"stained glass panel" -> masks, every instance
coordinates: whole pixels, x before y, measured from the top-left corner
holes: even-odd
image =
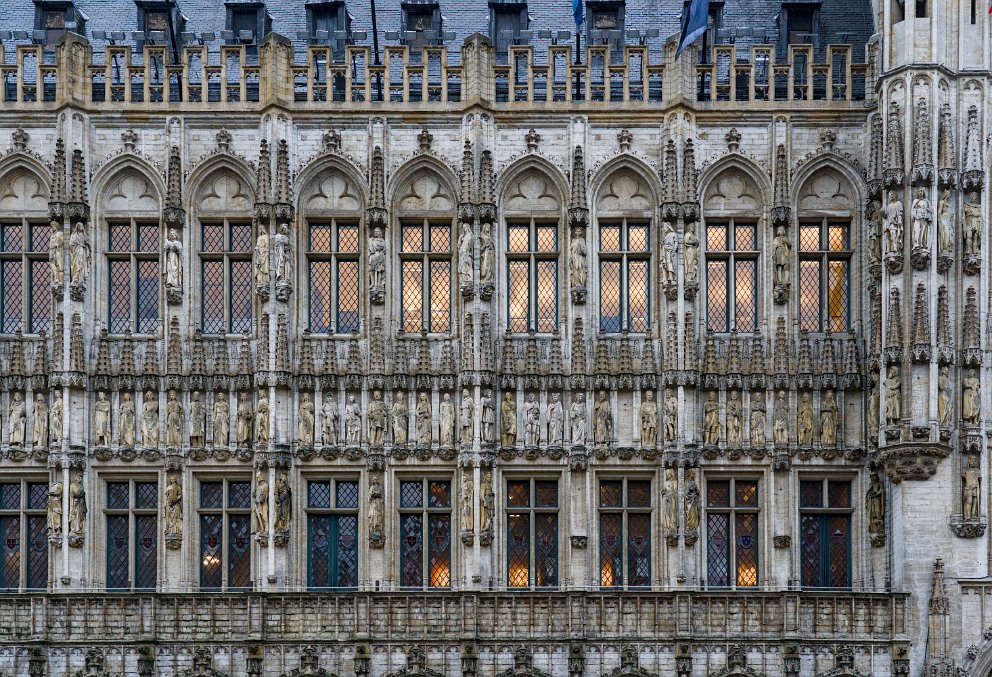
[[[829,586],[837,588],[843,588],[850,587],[850,516],[834,516],[829,519],[828,529],[829,537],[828,558],[830,575],[829,580]]]
[[[649,323],[649,273],[647,261],[629,261],[628,266],[628,327],[630,331],[639,332],[647,331]]]
[[[158,252],[159,248],[159,229],[157,224],[138,224],[138,251],[145,252]]]
[[[528,260],[513,260],[508,262],[507,281],[508,279],[507,319],[508,327],[511,332],[526,332],[529,328],[529,282],[530,273]]]
[[[309,266],[309,328],[312,333],[330,333],[332,329],[331,324],[331,301],[330,294],[331,272],[331,261],[310,261]]]
[[[21,506],[21,485],[18,483],[5,483],[0,485],[0,510],[19,510]]]
[[[628,481],[627,494],[627,503],[628,507],[650,507],[651,503],[650,486],[650,481]]]
[[[537,298],[536,302],[537,318],[537,325],[536,330],[540,332],[552,332],[557,326],[557,290],[558,262],[554,260],[543,260],[537,262]]]
[[[221,252],[225,250],[224,243],[224,232],[223,225],[213,224],[203,224],[202,229],[202,252]]]
[[[799,294],[800,328],[806,331],[815,332],[820,330],[820,260],[801,259],[799,263]]]
[[[202,266],[201,326],[204,333],[213,334],[219,333],[224,327],[224,263],[220,260],[204,260]]]
[[[728,228],[727,224],[707,224],[706,231],[706,247],[708,251],[726,251],[728,248]]]
[[[443,482],[433,481],[429,483],[429,489],[428,493],[429,501],[428,507],[433,508],[451,508],[451,494],[449,482]]]
[[[757,282],[756,261],[752,259],[735,259],[735,316],[736,330],[740,332],[754,332],[757,323],[756,310],[756,288]]]
[[[51,269],[47,260],[31,260],[30,265],[30,282],[29,286],[31,298],[30,317],[30,330],[33,334],[51,330],[52,322],[52,295],[50,291],[51,283]]]
[[[230,244],[229,251],[239,253],[247,253],[252,251],[252,228],[250,224],[230,224]]]
[[[118,510],[125,510],[129,508],[129,496],[130,486],[128,482],[111,482],[107,484],[107,509]]]
[[[337,552],[336,567],[336,584],[339,588],[352,589],[357,587],[358,581],[358,515],[340,515],[332,518],[336,533]]]
[[[140,482],[136,484],[135,508],[140,509],[146,509],[155,510],[158,506],[158,484],[151,482]]]
[[[536,507],[540,508],[545,507],[557,507],[558,503],[557,481],[536,481]]]
[[[846,508],[850,507],[850,483],[846,482],[838,482],[832,481],[828,483],[828,503],[830,508]]]
[[[358,331],[359,323],[359,263],[355,260],[339,260],[337,264],[338,277],[337,282],[337,333],[353,333]]]
[[[247,589],[251,586],[250,571],[250,521],[248,515],[231,515],[229,519],[228,527],[229,533],[229,570],[228,587],[234,589]]]
[[[530,527],[529,514],[509,514],[507,524],[507,551],[508,571],[507,582],[509,587],[527,587],[529,583]]]
[[[109,515],[107,519],[106,541],[107,545],[107,580],[106,585],[107,589],[128,589],[129,567],[128,557],[129,552],[128,515]]]
[[[801,549],[801,565],[802,585],[808,587],[819,587],[821,583],[821,539],[820,532],[821,520],[819,516],[811,515],[803,515],[801,519],[801,532],[802,536]]]
[[[112,260],[108,263],[110,267],[109,276],[109,333],[123,333],[131,329],[131,283],[130,279],[131,271],[131,260]]]
[[[756,236],[756,228],[755,224],[735,224],[735,236],[734,247],[736,251],[757,251]]]
[[[28,536],[30,541],[27,545],[27,588],[34,590],[43,590],[47,588],[48,576],[49,547],[47,518],[43,515],[33,515],[28,517]]]
[[[600,584],[606,587],[619,586],[623,585],[623,560],[622,513],[600,513]]]
[[[540,513],[535,515],[535,537],[536,541],[535,560],[535,580],[537,587],[550,587],[558,585],[558,569],[557,514],[551,513]]]
[[[357,508],[359,501],[359,491],[357,482],[336,482],[336,508]]]
[[[449,514],[432,514],[428,516],[429,558],[429,587],[436,588],[446,588],[451,586],[451,519]]]
[[[251,482],[230,482],[228,486],[228,507],[234,509],[248,509],[251,505]]]
[[[707,260],[707,328],[715,332],[728,332],[728,299],[727,260]]]
[[[423,321],[423,264],[421,260],[404,260],[402,264],[403,277],[402,286],[402,311],[404,332],[420,332]]]
[[[43,483],[32,483],[28,485],[28,499],[27,508],[33,510],[45,510],[47,506],[48,485]]]
[[[729,515],[720,513],[707,513],[707,578],[710,586],[723,587],[729,586]]]
[[[338,224],[338,252],[345,253],[358,253],[359,249],[359,234],[357,225],[350,225]]]
[[[137,298],[138,323],[137,332],[142,333],[152,333],[156,331],[159,317],[159,266],[158,261],[150,260],[143,260],[138,263]]]
[[[307,521],[308,527],[308,587],[313,588],[330,588],[330,538],[329,529],[331,517],[326,515],[308,515]],[[320,486],[310,482],[311,493],[314,486]]]
[[[330,508],[330,487],[329,483],[324,481],[318,482],[312,481],[308,483],[308,500],[307,504],[309,508]]]
[[[431,275],[430,286],[431,291],[430,310],[430,332],[446,332],[450,330],[451,286],[450,260],[433,260],[430,264]]]
[[[600,497],[599,501],[600,507],[622,507],[622,481],[600,481]]]
[[[649,586],[651,582],[651,551],[650,540],[651,524],[650,513],[628,513],[628,586]]]
[[[843,224],[833,223],[828,225],[828,245],[830,251],[844,251],[850,249],[849,240],[849,228],[848,224]]]
[[[407,587],[419,587],[423,585],[423,515],[419,514],[405,514],[400,516],[400,553],[401,585]]]
[[[6,260],[2,262],[2,274],[0,278],[2,301],[2,314],[0,328],[4,333],[13,333],[23,330],[23,264],[21,260]]]
[[[203,482],[200,486],[200,507],[206,509],[219,508],[223,507],[223,485],[219,482]]]
[[[730,483],[727,481],[709,481],[707,484],[707,505],[711,507],[728,507],[730,498]]]
[[[430,250],[433,252],[451,252],[451,229],[450,225],[441,225],[433,224],[429,226],[430,232]]]
[[[606,332],[617,332],[621,331],[620,284],[620,262],[607,260],[600,263],[600,330]]]
[[[418,508],[422,507],[423,501],[422,497],[423,493],[423,487],[421,482],[400,482],[400,504],[401,508]]]
[[[23,229],[22,224],[13,223],[11,224],[3,224],[0,228],[0,249],[6,253],[20,253],[23,249]]]
[[[744,506],[753,507],[757,506],[757,481],[745,481],[737,480],[735,483],[735,504],[739,507]]]
[[[223,518],[219,513],[200,516],[200,528],[201,546],[200,559],[201,563],[200,574],[200,583],[201,589],[218,590],[222,588],[223,564]]]
[[[135,575],[134,588],[141,590],[154,590],[156,586],[157,564],[157,515],[135,515]]]
[[[529,482],[525,481],[512,481],[507,483],[507,505],[510,507],[528,507],[530,504],[530,499]]]
[[[20,584],[21,546],[20,520],[18,516],[2,516],[0,520],[0,551],[2,555],[2,569],[0,569],[0,589],[11,591],[16,591]]]
[[[737,585],[745,587],[757,586],[758,577],[757,546],[757,514],[739,514],[735,515],[736,521],[735,525],[737,553]]]
[[[31,238],[30,251],[40,253],[48,252],[50,241],[51,228],[46,224],[34,224],[30,226]]]
[[[558,249],[557,237],[558,229],[556,225],[539,225],[536,227],[537,237],[537,244],[536,251],[544,253],[556,252]]]
[[[823,505],[822,498],[822,482],[818,481],[802,481],[800,484],[800,503],[801,507],[820,507]]]

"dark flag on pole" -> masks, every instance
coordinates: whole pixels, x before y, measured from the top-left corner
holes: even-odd
[[[676,55],[676,59],[691,45],[704,34],[708,27],[709,12],[708,10],[709,0],[691,0],[684,15],[681,36]]]

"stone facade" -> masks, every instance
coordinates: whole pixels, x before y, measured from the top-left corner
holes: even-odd
[[[785,61],[772,48],[715,46],[706,62],[628,45],[626,67],[610,66],[608,47],[589,47],[579,67],[563,45],[498,63],[488,38],[471,35],[451,63],[392,47],[384,67],[371,67],[365,47],[322,73],[276,33],[259,45],[257,65],[236,46],[194,75],[191,60],[164,79],[153,72],[157,47],[110,46],[97,63],[86,40],[69,32],[48,61],[26,45],[4,66],[5,98],[0,104],[0,262],[4,287],[0,332],[0,507],[6,592],[0,593],[0,673],[16,675],[237,675],[696,676],[987,675],[992,669],[986,436],[989,290],[987,156],[988,25],[982,9],[951,2],[929,17],[904,16],[884,3],[867,46],[792,46]]]

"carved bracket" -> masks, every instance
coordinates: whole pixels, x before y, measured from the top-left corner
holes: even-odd
[[[878,459],[890,480],[895,484],[908,480],[922,481],[931,478],[934,474],[940,461],[950,455],[950,446],[936,443],[904,443],[887,446],[879,451]]]

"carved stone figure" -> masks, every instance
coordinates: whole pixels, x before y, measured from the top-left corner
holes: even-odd
[[[130,392],[124,392],[121,396],[122,399],[119,410],[119,430],[120,446],[124,448],[133,448],[136,444],[136,426],[137,426],[135,405],[132,396]]]
[[[704,444],[710,446],[715,446],[719,444],[721,435],[721,431],[719,411],[719,405],[716,398],[716,393],[711,391],[708,395],[703,407]]]
[[[871,211],[868,239],[868,248],[867,253],[870,262],[877,263],[881,261],[882,254],[881,249],[882,235],[884,228],[884,210],[880,201],[876,200],[872,202],[873,209]]]
[[[52,220],[49,239],[49,260],[52,285],[56,287],[61,287],[64,283],[64,258],[65,254],[64,245],[64,237],[62,225],[58,221]]]
[[[774,408],[773,427],[773,442],[777,445],[788,445],[788,401],[787,396],[784,390],[780,390],[775,400]]]
[[[159,409],[157,394],[152,394],[152,390],[145,393],[142,408],[141,422],[142,436],[142,444],[147,448],[153,448],[158,447],[160,438]]]
[[[678,495],[676,475],[674,469],[669,468],[665,470],[665,482],[663,500],[662,525],[665,533],[674,533],[678,531]]]
[[[54,397],[53,405],[50,410],[50,431],[52,444],[56,444],[61,443],[63,431],[63,402],[61,390],[56,390]]]
[[[887,253],[901,254],[903,247],[904,224],[903,207],[902,203],[895,191],[888,192],[888,203],[885,208],[884,213],[885,249]]]
[[[19,447],[24,445],[26,434],[26,406],[24,401],[20,392],[16,391],[13,394],[9,414],[9,444],[13,447]],[[108,414],[109,412],[109,403],[108,405]]]
[[[43,393],[37,392],[35,398],[32,415],[33,415],[32,444],[37,447],[48,447],[48,441],[49,417],[48,407]]]
[[[288,224],[283,223],[279,225],[277,233],[274,238],[275,242],[276,276],[277,283],[291,283],[292,279],[292,252],[290,238],[288,230]]]
[[[781,287],[788,286],[789,282],[791,259],[791,245],[785,231],[784,226],[779,226],[776,231],[776,235],[773,242],[774,284]]]
[[[322,445],[336,445],[338,440],[339,418],[339,413],[331,392],[324,393],[322,408]]]
[[[459,439],[462,444],[471,444],[474,436],[474,418],[475,404],[467,389],[463,389],[461,397],[459,412]]]
[[[585,238],[582,229],[574,228],[571,240],[569,254],[569,262],[572,286],[575,287],[585,287],[587,282],[587,250]]]
[[[605,446],[610,445],[614,438],[614,425],[611,404],[605,391],[600,391],[598,399],[594,407],[595,423],[595,436],[594,441],[596,445]]]
[[[750,431],[750,446],[756,448],[764,447],[766,443],[766,425],[767,421],[766,414],[764,393],[754,393],[751,398]]]
[[[693,286],[698,283],[698,263],[699,239],[695,232],[692,228],[687,228],[684,235],[683,244],[684,265],[685,269],[684,273],[685,283],[688,285]]]
[[[376,227],[368,240],[368,260],[370,279],[370,291],[377,292],[384,292],[385,286],[386,250],[386,244],[381,228]]]
[[[200,392],[195,390],[191,395],[191,399],[189,409],[189,426],[190,446],[194,448],[202,448],[205,444],[205,412]]]
[[[877,384],[871,387],[869,394],[868,410],[867,415],[868,429],[870,434],[877,433],[879,427],[880,407],[880,392]]]
[[[69,519],[69,527],[70,535],[75,536],[80,536],[83,534],[88,510],[85,491],[82,480],[82,474],[78,473],[70,480],[69,493],[70,502]]]
[[[170,447],[180,447],[182,444],[183,422],[184,418],[183,413],[183,409],[177,398],[175,390],[170,390],[168,396],[166,414],[166,444]]]
[[[282,471],[276,481],[275,490],[276,509],[275,514],[275,533],[280,534],[288,534],[292,515],[292,491],[286,473]]]
[[[926,192],[922,189],[918,189],[911,207],[911,211],[913,234],[913,245],[914,249],[929,249],[929,234],[933,216],[930,202],[926,196]]]
[[[871,474],[869,487],[866,493],[866,509],[868,528],[869,534],[884,534],[885,506],[886,501],[884,487],[878,472],[872,472]]]
[[[61,537],[63,528],[62,524],[63,512],[63,494],[64,488],[61,482],[56,481],[51,484],[48,491],[46,505],[48,533],[49,537]]]
[[[458,244],[458,266],[459,280],[461,287],[466,287],[471,286],[472,282],[474,262],[474,237],[472,231],[472,226],[467,222],[462,222]]]
[[[254,414],[250,396],[247,392],[239,394],[238,399],[237,412],[236,431],[237,445],[242,448],[250,446],[252,441]]]
[[[685,530],[689,532],[698,530],[700,522],[700,491],[695,479],[696,472],[694,468],[688,468],[685,472],[684,507]]]
[[[424,446],[429,446],[432,442],[432,408],[427,393],[421,393],[419,396],[416,409],[416,414],[417,444]]]
[[[182,287],[182,243],[179,239],[175,228],[169,228],[164,245],[165,265],[165,282],[167,289],[181,291]]]
[[[676,234],[673,226],[671,222],[665,221],[663,225],[662,248],[664,254],[662,258],[664,281],[667,284],[675,284],[676,280],[676,258],[678,246]]]
[[[263,444],[268,442],[270,438],[270,428],[269,405],[266,394],[259,392],[259,399],[255,415],[255,437],[256,441]]]
[[[495,267],[495,248],[491,232],[492,226],[487,222],[483,222],[481,227],[480,246],[480,282],[484,285],[490,285],[493,283]]]
[[[977,373],[974,369],[969,369],[962,380],[963,391],[962,404],[962,418],[967,425],[978,425],[981,417],[981,408],[980,379]]]
[[[474,516],[473,511],[474,489],[473,479],[471,470],[463,471],[462,488],[460,499],[460,521],[461,531],[471,533],[474,529]]]
[[[564,416],[563,406],[560,400],[560,396],[558,392],[551,393],[551,401],[548,405],[547,411],[548,419],[548,444],[555,446],[560,446],[563,442]]]
[[[886,378],[885,421],[887,425],[896,425],[900,422],[901,416],[901,378],[897,367],[890,365]]]
[[[979,520],[981,516],[980,497],[980,471],[977,455],[969,455],[967,465],[963,473],[963,485],[962,508],[963,516],[965,520]]]
[[[393,442],[397,445],[407,445],[409,429],[409,415],[406,397],[405,393],[399,392],[394,396],[392,410],[392,424]]]
[[[213,410],[213,447],[220,448],[226,447],[229,443],[230,413],[230,408],[224,392],[218,392],[215,399]]]
[[[483,473],[480,489],[481,499],[480,522],[480,532],[492,532],[495,507],[495,498],[493,488],[492,469],[486,469]]]
[[[645,392],[645,400],[641,403],[640,410],[640,424],[641,444],[644,446],[655,446],[657,442],[657,405],[654,400],[654,392],[650,390]]]
[[[800,404],[797,417],[797,443],[801,446],[811,446],[813,438],[814,417],[813,412],[811,398],[809,393],[803,393]]]
[[[97,399],[94,405],[94,419],[93,442],[96,447],[105,447],[110,445],[111,435],[110,412],[110,404],[106,398],[106,393],[100,390],[97,394]],[[15,434],[12,426],[11,435]],[[14,445],[13,438],[10,443]]]
[[[570,408],[570,427],[571,443],[574,445],[584,445],[586,441],[586,433],[587,429],[586,418],[586,406],[583,393],[576,393]]]
[[[666,389],[665,394],[665,441],[670,443],[675,442],[677,438],[678,416],[678,402],[676,397],[671,389]]]
[[[361,410],[360,406],[356,401],[356,396],[349,393],[345,410],[345,422],[346,444],[350,446],[356,446],[360,444],[361,428]]]
[[[965,253],[969,256],[980,254],[981,246],[981,236],[983,225],[983,218],[981,202],[977,192],[971,192],[969,201],[963,204],[962,231]]]
[[[742,446],[743,442],[743,429],[741,417],[741,405],[738,391],[735,390],[731,392],[726,411],[727,429],[727,443],[728,447],[735,448]]]
[[[504,447],[513,447],[516,443],[517,426],[516,405],[509,391],[503,394],[505,395],[501,407],[500,418],[501,430],[501,442]]]
[[[271,278],[270,273],[270,248],[269,237],[264,227],[259,225],[255,248],[255,281],[256,285],[264,286],[269,284]]]
[[[482,443],[491,444],[495,442],[495,412],[492,394],[492,391],[487,389],[484,393],[480,401],[481,413],[481,431]]]
[[[171,472],[165,492],[164,527],[166,536],[181,536],[183,527],[183,491],[181,486],[178,481],[178,474]]]
[[[75,222],[69,243],[70,249],[70,279],[73,284],[85,286],[88,275],[91,257],[90,245],[82,222]]]
[[[533,392],[528,397],[524,407],[525,433],[525,444],[528,446],[537,446],[540,442],[540,407]]]
[[[382,398],[382,393],[378,390],[373,393],[373,397],[368,406],[368,440],[370,445],[380,445],[384,443],[387,418],[387,411],[386,406]]]
[[[265,536],[268,532],[269,518],[269,486],[262,472],[260,471],[255,474],[255,487],[253,492],[252,511],[252,533]]]
[[[383,533],[384,517],[384,497],[381,483],[378,475],[373,474],[370,480],[369,493],[369,528],[371,536],[379,536]]]
[[[941,198],[938,203],[937,215],[938,229],[937,239],[938,245],[938,253],[941,255],[951,255],[953,250],[954,234],[954,227],[953,223],[954,215],[951,203],[949,189],[945,189],[942,193]]]
[[[444,393],[439,408],[439,441],[441,446],[450,447],[454,445],[455,423],[455,417],[454,406],[451,400],[450,393]]]
[[[313,445],[315,432],[315,408],[309,393],[303,393],[301,402],[299,406],[298,435],[298,440],[302,445],[309,446]]]
[[[820,404],[820,442],[822,447],[832,447],[836,445],[837,439],[838,415],[838,407],[832,390],[827,390],[823,399]]]
[[[951,387],[948,366],[942,366],[939,371],[938,382],[937,411],[938,425],[941,427],[950,427],[952,416]]]

